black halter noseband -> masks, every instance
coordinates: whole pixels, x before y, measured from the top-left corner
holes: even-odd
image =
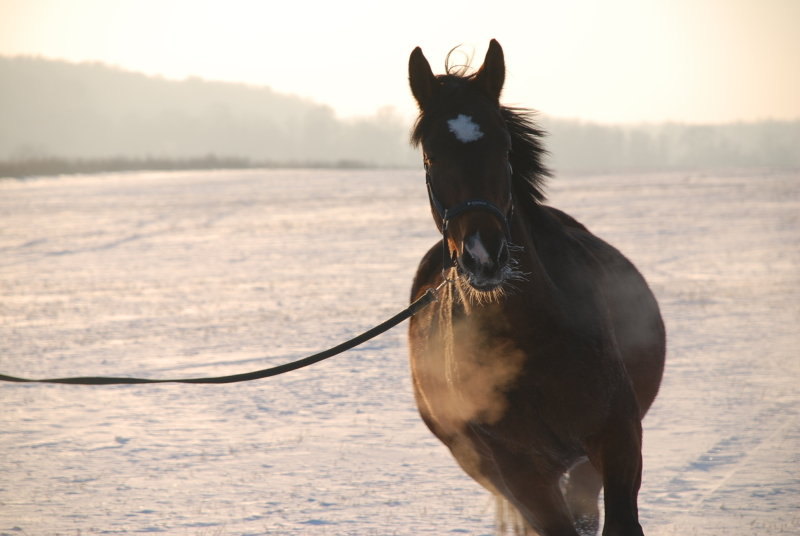
[[[503,225],[504,233],[507,241],[510,242],[511,237],[510,224],[514,209],[512,176],[513,172],[509,161],[508,166],[510,207],[507,213],[504,212],[491,202],[479,199],[468,200],[450,208],[445,208],[434,194],[429,165],[426,160],[424,164],[426,175],[426,184],[431,205],[441,220],[439,228],[442,235],[443,247],[443,272],[454,265],[453,260],[449,254],[449,250],[447,242],[447,235],[449,222],[456,217],[466,212],[477,210],[486,211],[496,216]]]

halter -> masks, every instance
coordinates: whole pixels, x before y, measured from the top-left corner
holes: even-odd
[[[511,235],[510,228],[510,222],[514,211],[512,178],[513,171],[509,161],[508,166],[510,208],[506,214],[491,202],[480,199],[467,200],[451,208],[445,208],[434,194],[429,166],[426,160],[424,164],[426,175],[426,184],[431,205],[441,220],[440,230],[442,235],[443,251],[443,273],[448,269],[454,266],[453,260],[449,254],[449,250],[447,242],[447,234],[450,220],[466,212],[477,210],[487,211],[497,217],[503,224],[504,233],[507,241],[510,242]]]

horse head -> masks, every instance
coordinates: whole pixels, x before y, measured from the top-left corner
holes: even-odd
[[[511,141],[501,110],[499,99],[505,76],[505,67],[502,47],[492,39],[482,66],[472,75],[455,74],[435,75],[419,47],[412,52],[409,63],[409,79],[412,92],[419,106],[420,114],[412,139],[422,150],[433,217],[444,238],[445,264],[454,263],[459,273],[473,289],[482,292],[498,290],[511,275],[509,250],[510,224],[513,207],[511,176],[512,172],[509,160]]]

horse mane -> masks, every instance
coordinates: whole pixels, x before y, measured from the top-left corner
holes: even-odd
[[[551,172],[543,162],[548,153],[543,144],[542,139],[547,133],[534,122],[534,110],[501,106],[500,112],[505,121],[508,132],[511,140],[510,163],[512,167],[512,182],[527,194],[523,199],[528,199],[535,203],[543,202],[546,197],[544,191],[545,182],[548,177],[552,176]]]
[[[510,162],[513,171],[512,181],[516,188],[524,192],[522,199],[536,203],[543,202],[546,197],[544,191],[546,179],[552,175],[544,162],[547,152],[543,145],[542,139],[547,133],[536,124],[534,118],[536,112],[529,109],[504,106],[500,105],[500,114],[504,121],[511,141]],[[467,74],[449,74],[436,76],[444,93],[440,99],[455,99],[467,89],[469,81],[475,77],[475,73]],[[416,147],[420,145],[427,129],[426,114],[421,110],[411,133],[411,144]]]

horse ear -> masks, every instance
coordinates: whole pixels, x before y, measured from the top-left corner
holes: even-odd
[[[491,98],[498,101],[503,88],[505,77],[505,66],[503,50],[499,43],[494,38],[490,42],[483,64],[475,75],[474,82]]]
[[[412,52],[409,59],[409,81],[412,93],[419,106],[421,111],[434,95],[438,82],[432,71],[428,61],[424,56],[420,47],[416,47]]]

